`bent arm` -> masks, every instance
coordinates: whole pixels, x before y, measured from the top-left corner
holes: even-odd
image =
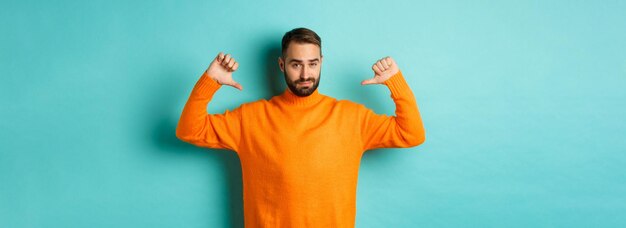
[[[241,107],[237,108],[232,111],[226,111],[221,114],[208,114],[206,110],[208,104],[221,85],[217,82],[209,77],[206,70],[195,85],[187,102],[185,105],[176,129],[176,136],[181,140],[193,144],[197,146],[237,151],[240,139]]]
[[[425,132],[415,97],[400,71],[384,82],[391,92],[391,97],[396,105],[395,116],[380,115],[375,113],[369,109],[365,110],[363,125],[363,135],[364,150],[379,148],[404,147],[413,147],[422,144],[425,140]]]

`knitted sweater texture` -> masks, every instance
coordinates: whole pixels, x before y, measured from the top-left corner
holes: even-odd
[[[243,182],[244,223],[246,227],[354,227],[356,215],[356,196],[358,172],[362,155],[365,151],[377,148],[403,148],[417,146],[425,140],[425,133],[416,100],[400,71],[383,83],[389,88],[396,107],[395,116],[380,115],[360,104],[346,100],[340,100],[321,94],[317,90],[308,97],[298,97],[287,88],[283,93],[268,100],[263,99],[245,104],[219,114],[207,114],[207,106],[221,86],[205,72],[196,83],[184,108],[176,130],[177,137],[186,142],[202,147],[226,149],[236,152],[241,162]]]

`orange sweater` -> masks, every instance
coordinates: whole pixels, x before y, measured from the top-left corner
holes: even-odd
[[[221,85],[204,73],[195,85],[185,106],[175,133],[179,139],[197,146],[232,150],[237,153],[241,162],[243,182],[244,221],[246,227],[354,227],[356,215],[356,191],[359,166],[363,152],[370,149],[388,147],[414,147],[425,141],[425,132],[414,96],[400,71],[399,72],[385,82],[396,105],[396,116],[379,115],[362,105],[346,100],[340,100],[315,92],[307,97],[297,97],[288,88],[280,95],[244,104],[231,111],[227,110],[221,114],[207,114],[207,105]]]

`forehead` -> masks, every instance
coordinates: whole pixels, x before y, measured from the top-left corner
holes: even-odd
[[[291,42],[288,47],[286,52],[285,55],[286,60],[288,61],[292,59],[306,60],[318,58],[320,57],[320,49],[317,45],[308,43],[301,43]]]

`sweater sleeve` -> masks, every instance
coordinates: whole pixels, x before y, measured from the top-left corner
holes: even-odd
[[[197,146],[221,149],[228,149],[237,152],[241,133],[241,106],[231,111],[227,110],[221,114],[207,114],[207,106],[213,96],[221,86],[219,83],[209,77],[205,72],[196,83],[184,108],[176,129],[176,136],[181,140]]]
[[[364,118],[362,122],[362,139],[364,146],[364,151],[372,149],[397,147],[404,148],[417,146],[425,141],[425,132],[416,101],[412,92],[400,71],[383,83],[391,90],[391,97],[396,105],[395,116],[380,115],[367,108],[363,109],[364,114]]]

